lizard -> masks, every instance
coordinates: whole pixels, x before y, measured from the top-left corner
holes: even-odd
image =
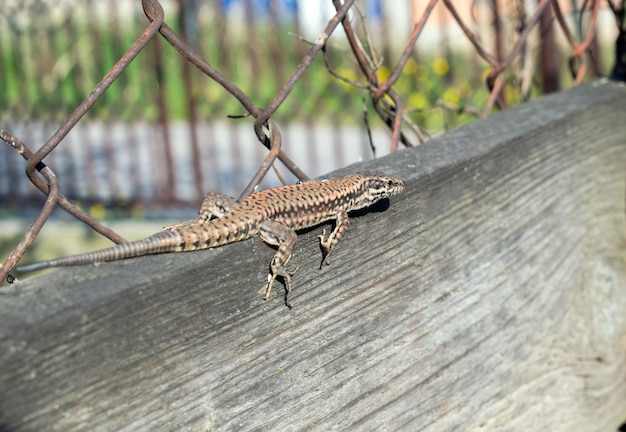
[[[404,188],[404,183],[401,179],[376,172],[350,174],[342,178],[317,181],[310,181],[254,192],[241,201],[226,195],[217,193],[208,193],[204,198],[196,218],[165,227],[160,232],[143,239],[120,244],[104,249],[35,263],[17,267],[17,272],[27,272],[54,267],[96,264],[147,255],[175,252],[185,252],[217,247],[251,238],[257,234],[268,245],[278,247],[270,263],[270,270],[265,288],[265,298],[268,299],[276,278],[282,278],[286,289],[285,302],[288,307],[292,308],[289,298],[292,288],[291,279],[298,269],[287,270],[286,266],[290,259],[297,236],[295,231],[316,226],[334,220],[334,228],[328,234],[324,228],[319,238],[323,256],[321,265],[329,264],[328,257],[348,228],[349,212],[365,208],[380,200],[400,193]]]

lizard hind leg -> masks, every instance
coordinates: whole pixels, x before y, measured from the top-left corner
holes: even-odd
[[[194,219],[163,227],[163,230],[174,230],[183,229],[205,223],[214,218],[218,218],[222,217],[233,209],[239,202],[234,198],[220,193],[207,193],[204,198],[198,213],[198,216]]]
[[[262,223],[259,228],[259,235],[264,242],[274,246],[279,246],[270,263],[270,271],[267,284],[265,288],[265,299],[269,298],[274,282],[279,275],[284,281],[286,290],[285,302],[289,309],[293,307],[289,300],[289,295],[292,290],[291,277],[298,271],[297,267],[291,270],[285,268],[290,259],[292,254],[292,249],[297,238],[296,233],[288,227],[275,221],[267,220]]]
[[[219,193],[207,193],[205,196],[201,205],[196,221],[202,223],[214,218],[218,218],[222,217],[240,203],[235,198]]]

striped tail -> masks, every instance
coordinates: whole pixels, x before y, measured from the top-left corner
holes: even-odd
[[[140,256],[179,251],[182,241],[182,237],[177,231],[171,230],[162,231],[144,239],[120,244],[106,249],[45,261],[35,263],[17,267],[15,271],[22,272],[29,272],[54,267],[73,266],[106,262],[136,257]]]

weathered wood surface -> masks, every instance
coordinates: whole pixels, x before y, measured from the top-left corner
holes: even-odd
[[[613,431],[626,418],[626,268],[625,259],[626,89],[620,85],[596,83],[535,101],[452,132],[421,147],[400,152],[369,165],[406,179],[407,192],[391,199],[390,206],[354,219],[346,236],[333,253],[332,264],[320,270],[319,228],[299,236],[292,264],[301,267],[294,279],[293,311],[285,308],[279,288],[267,302],[259,295],[273,251],[257,239],[208,251],[147,257],[122,262],[60,270],[26,281],[0,294],[0,431],[165,430],[500,430]]]

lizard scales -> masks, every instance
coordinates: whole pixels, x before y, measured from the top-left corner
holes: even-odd
[[[225,195],[212,193],[207,194],[202,204],[197,218],[166,227],[162,231],[144,239],[121,244],[105,249],[26,265],[16,268],[21,272],[31,271],[54,267],[92,264],[154,254],[192,251],[216,247],[244,240],[259,234],[263,241],[279,248],[271,261],[266,290],[266,299],[269,295],[274,281],[279,276],[284,279],[287,290],[286,302],[289,307],[288,295],[291,290],[291,277],[296,271],[287,271],[285,266],[291,257],[291,251],[296,239],[295,231],[318,225],[331,220],[335,221],[334,229],[327,236],[325,229],[320,237],[320,243],[324,253],[323,263],[328,263],[328,256],[345,232],[348,225],[348,212],[365,208],[378,201],[401,192],[405,186],[401,179],[378,173],[359,173],[336,179],[306,182],[288,186],[284,186],[253,193],[241,202]]]

